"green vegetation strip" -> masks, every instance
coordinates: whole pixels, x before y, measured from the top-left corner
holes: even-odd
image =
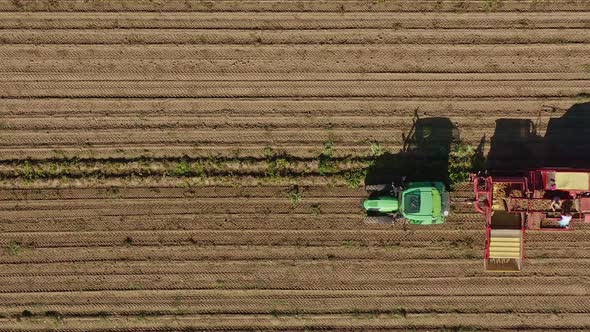
[[[267,147],[264,151],[264,155],[258,158],[246,157],[221,157],[191,158],[187,156],[180,158],[160,158],[146,157],[127,159],[95,159],[59,158],[44,160],[35,160],[29,159],[0,162],[0,180],[13,182],[18,181],[29,183],[41,180],[58,180],[66,182],[70,180],[94,180],[155,178],[190,179],[194,182],[202,182],[206,179],[222,179],[234,181],[240,178],[258,178],[265,183],[297,183],[293,181],[309,177],[324,177],[330,182],[344,183],[353,189],[363,185],[368,169],[387,152],[377,143],[372,143],[365,156],[343,156],[335,157],[334,143],[330,141],[324,144],[323,149],[316,158],[301,158]],[[449,156],[449,176],[451,184],[466,181],[473,168],[475,151],[470,145],[456,145]]]

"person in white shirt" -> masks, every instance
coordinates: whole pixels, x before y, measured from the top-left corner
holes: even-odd
[[[569,210],[569,206],[561,206],[563,205],[561,200],[559,196],[557,196],[553,198],[551,205],[551,208],[554,212],[558,209],[562,209],[561,215],[561,219],[559,220],[559,224],[561,228],[569,228],[569,225],[572,219],[572,215]]]
[[[572,217],[571,213],[567,212],[565,212],[561,214],[561,219],[559,222],[560,227],[563,228],[569,228],[569,225],[571,221]]]

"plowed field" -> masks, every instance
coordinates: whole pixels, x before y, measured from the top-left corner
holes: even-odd
[[[590,225],[577,224],[573,232],[527,232],[525,269],[519,274],[491,274],[483,271],[484,221],[470,203],[472,185],[460,182],[452,193],[453,211],[445,224],[436,226],[372,225],[362,223],[363,173],[384,152],[395,154],[404,149],[417,119],[447,118],[464,144],[481,147],[481,153],[519,146],[546,134],[553,118],[564,117],[573,105],[590,102],[590,2],[583,0],[504,0],[468,1],[351,0],[319,1],[76,0],[64,1],[0,0],[0,331],[138,331],[265,330],[288,331],[335,330],[415,330],[419,331],[522,330],[590,330]],[[497,119],[516,118],[534,126],[533,138],[501,132]],[[559,130],[579,133],[577,149],[590,149],[590,130],[569,122]],[[496,153],[500,161],[527,162],[529,155]]]

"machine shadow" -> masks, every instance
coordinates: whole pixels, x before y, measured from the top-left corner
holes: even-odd
[[[422,118],[415,117],[410,132],[403,136],[403,148],[398,154],[386,153],[379,157],[367,171],[365,181],[366,185],[401,183],[404,177],[416,181],[443,181],[448,187],[449,183],[448,167],[451,144],[459,140],[459,132],[455,125],[447,118],[440,117]]]
[[[543,156],[542,142],[543,138],[537,134],[537,130],[533,121],[528,119],[496,119],[495,130],[490,143],[490,149],[486,163],[486,169],[497,171],[512,171],[515,169],[525,169],[534,168],[542,162]]]
[[[545,149],[546,153],[544,166],[549,167],[565,167],[590,168],[590,103],[581,103],[571,106],[561,118],[554,118],[550,120],[545,137]]]
[[[590,168],[590,140],[586,139],[590,136],[590,103],[582,103],[571,106],[561,118],[550,118],[545,136],[540,136],[533,121],[529,119],[496,119],[496,125],[485,167],[489,171],[497,173],[508,172],[514,172],[514,170],[528,170],[543,167],[565,167]]]

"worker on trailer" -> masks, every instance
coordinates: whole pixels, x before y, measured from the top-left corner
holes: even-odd
[[[561,209],[562,205],[562,204],[561,200],[559,196],[555,196],[552,201],[551,206],[552,211],[556,212],[556,209]]]
[[[562,211],[561,212],[561,219],[559,220],[559,224],[561,228],[569,228],[569,225],[572,219],[571,208],[571,204],[566,204],[564,207],[559,196],[557,196],[553,198],[551,205],[551,209],[554,211],[563,207]],[[568,203],[570,202],[565,202]]]
[[[565,212],[561,214],[561,218],[559,222],[560,227],[563,228],[568,229],[572,218],[572,214],[569,212]]]
[[[560,227],[563,228],[569,228],[569,225],[572,219],[572,213],[571,213],[569,208],[565,207],[561,213],[561,218],[559,222]]]

